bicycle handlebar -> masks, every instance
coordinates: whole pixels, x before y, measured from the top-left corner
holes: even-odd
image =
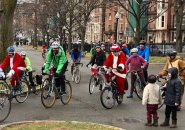
[[[162,81],[159,79],[167,80],[167,78],[165,77],[157,77],[157,81],[160,82]]]

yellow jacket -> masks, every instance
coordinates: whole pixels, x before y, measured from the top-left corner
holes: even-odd
[[[173,59],[170,63],[169,59],[170,58],[168,58],[166,63],[163,69],[160,73],[162,76],[166,76],[167,75],[167,71],[169,68],[176,67],[178,69],[179,75],[182,80],[185,80],[185,61],[184,61],[179,57],[175,57],[177,58]]]

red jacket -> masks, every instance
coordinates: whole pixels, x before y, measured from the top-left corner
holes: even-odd
[[[26,65],[22,57],[17,53],[15,53],[13,59],[13,67],[10,69],[13,69],[15,72],[18,67],[25,68],[26,68]],[[1,63],[0,68],[4,69],[3,70],[8,66],[10,66],[10,57],[7,55],[4,60],[2,64]]]

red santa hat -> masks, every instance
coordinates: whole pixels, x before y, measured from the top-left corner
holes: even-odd
[[[120,46],[117,44],[112,44],[112,47],[109,49],[112,51],[120,51]]]

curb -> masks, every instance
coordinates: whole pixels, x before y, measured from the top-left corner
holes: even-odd
[[[15,122],[2,125],[0,125],[0,130],[2,130],[7,127],[10,126],[19,124],[32,123],[46,122],[50,123],[54,122],[52,123],[56,122],[54,123],[66,123],[64,122],[68,123],[67,122],[75,124],[81,123],[84,124],[88,123],[89,124],[96,125],[94,124],[99,125],[100,125],[104,127],[109,128],[116,130],[125,130],[127,129],[123,129],[121,128],[108,125],[101,124],[97,123],[87,122],[73,121],[66,121],[52,120],[37,120],[33,121],[29,121]]]

